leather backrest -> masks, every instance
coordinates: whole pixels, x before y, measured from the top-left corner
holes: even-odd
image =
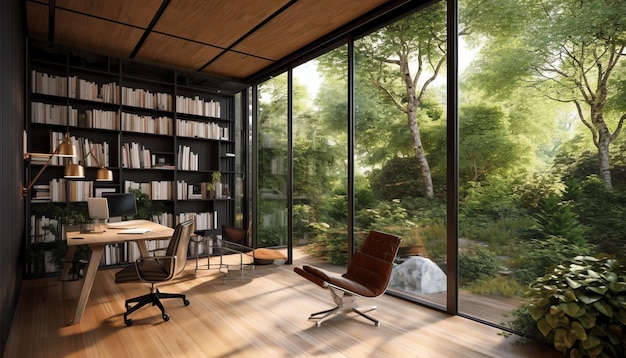
[[[388,285],[395,258],[400,244],[401,238],[397,236],[376,231],[371,231],[365,241],[362,248],[354,254],[350,262],[346,273],[344,277],[357,282],[371,290],[376,296],[384,293]]]
[[[176,265],[174,269],[174,273],[175,275],[183,271],[186,263],[189,242],[193,229],[193,220],[188,220],[177,225],[166,252],[166,256],[176,256]],[[169,259],[166,259],[164,263],[166,269],[168,269],[170,265]]]

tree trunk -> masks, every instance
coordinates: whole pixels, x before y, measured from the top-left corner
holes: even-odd
[[[434,196],[434,192],[431,173],[422,143],[418,125],[416,119],[416,109],[407,111],[408,124],[411,132],[413,147],[424,183],[424,197],[431,198]],[[409,109],[411,106],[409,103]]]
[[[593,117],[593,122],[596,128],[598,135],[598,144],[597,142],[599,172],[600,178],[604,181],[605,189],[609,191],[613,190],[612,183],[611,172],[609,162],[609,147],[612,140],[610,132],[607,127],[602,115],[599,113]]]

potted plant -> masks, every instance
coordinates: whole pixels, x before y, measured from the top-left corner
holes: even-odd
[[[216,171],[212,173],[212,181],[213,189],[215,193],[214,197],[219,199],[222,195],[222,194],[221,173],[218,171]]]
[[[598,259],[586,256],[578,256],[551,268],[546,274],[532,283],[528,295],[532,299],[527,307],[529,313],[536,322],[537,328],[549,343],[570,357],[625,357],[626,350],[626,262],[606,258]]]
[[[162,211],[163,204],[159,202],[157,204],[150,199],[149,195],[137,189],[131,189],[128,191],[135,195],[137,206],[137,213],[134,217],[134,219],[143,219],[152,221],[154,216],[158,216],[162,214],[163,210]]]

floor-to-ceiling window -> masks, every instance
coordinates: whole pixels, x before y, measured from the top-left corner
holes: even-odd
[[[288,151],[288,77],[286,72],[263,83],[258,86],[258,103],[256,128],[257,144],[257,174],[256,231],[256,246],[261,247],[266,247],[286,245],[288,236],[287,229],[288,220],[287,211],[288,176],[288,165],[287,161]]]
[[[288,77],[286,73],[261,84],[258,91],[258,231],[261,244],[265,228],[279,231],[273,244],[284,244],[286,233],[286,194],[292,194],[293,244],[340,266],[346,263],[351,229],[357,246],[370,228],[400,234],[404,239],[389,289],[403,297],[441,307],[458,298],[453,311],[525,333],[530,321],[523,308],[527,284],[543,274],[547,267],[579,254],[623,256],[626,239],[620,225],[626,211],[624,136],[619,130],[623,111],[624,55],[621,7],[607,1],[530,1],[510,0],[491,2],[460,0],[458,34],[458,80],[446,78],[449,52],[446,46],[450,27],[446,20],[446,2],[437,2],[367,34],[316,59],[293,68],[291,108],[293,161],[289,162]],[[458,172],[448,167],[451,145],[448,95],[451,90],[459,91],[458,112]],[[354,49],[354,96],[349,95],[350,49]],[[458,292],[448,292],[450,275],[459,281]],[[449,217],[458,222],[458,236],[449,229]],[[284,166],[293,170],[292,193]],[[458,247],[458,265],[447,249]],[[458,206],[458,214],[450,208],[450,200]],[[447,186],[458,175],[458,186]],[[458,88],[447,88],[446,83],[455,83]],[[350,178],[349,167],[354,166],[354,177]],[[347,148],[353,136],[355,146]]]
[[[623,3],[610,1],[530,1],[508,0],[490,2],[460,0],[459,94],[459,312],[530,334],[535,327],[524,307],[524,293],[532,281],[544,275],[548,268],[576,255],[609,256],[624,256],[625,235],[621,229],[626,212],[625,189],[624,134],[618,130],[624,111],[623,98],[625,73]]]
[[[293,232],[294,246],[299,247],[312,254],[327,257],[332,263],[341,264],[346,263],[347,231],[347,117],[347,67],[346,46],[342,46],[293,69]]]
[[[403,239],[391,278],[390,289],[404,295],[424,300],[445,307],[447,278],[446,249],[446,174],[446,82],[445,77],[446,55],[446,2],[440,2],[399,20],[355,41],[355,139],[354,152],[355,174],[355,231],[357,240],[371,229],[380,230],[401,235]]]

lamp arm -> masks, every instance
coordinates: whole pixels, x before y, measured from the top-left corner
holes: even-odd
[[[29,183],[26,187],[22,189],[22,196],[25,197],[31,189],[47,167],[48,167],[53,157],[58,153],[59,148],[57,145],[57,148],[54,153],[50,154],[48,159],[46,162],[36,175]],[[29,158],[31,158],[33,154],[29,154]]]
[[[104,167],[100,165],[100,162],[97,157],[94,153],[94,151],[95,147],[93,146],[92,146],[89,152],[94,159],[98,167]]]

